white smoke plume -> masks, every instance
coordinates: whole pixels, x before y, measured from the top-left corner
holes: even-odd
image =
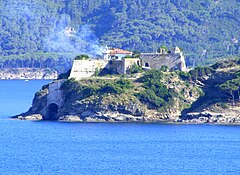
[[[44,40],[45,46],[45,50],[51,52],[67,53],[78,54],[86,54],[92,57],[96,57],[102,54],[103,49],[102,45],[101,47],[97,38],[90,29],[91,28],[87,25],[80,26],[79,30],[75,32],[75,29],[70,26],[70,17],[67,15],[63,15],[61,19],[57,22],[54,28],[53,32],[51,32],[49,36]]]
[[[8,0],[6,1],[0,2],[0,5],[3,5],[5,10],[1,13],[4,17],[11,18],[15,19],[19,28],[22,26],[26,26],[31,33],[31,28],[34,28],[35,32],[41,33],[41,41],[32,41],[35,42],[41,43],[40,49],[46,52],[55,52],[60,54],[65,53],[70,53],[71,55],[86,54],[94,58],[95,57],[102,54],[103,48],[99,45],[98,39],[90,29],[90,26],[86,25],[79,26],[79,29],[73,29],[71,26],[71,17],[66,14],[59,15],[61,14],[54,15],[50,14],[45,14],[44,19],[41,12],[40,14],[39,11],[45,11],[44,1],[34,2],[26,0],[12,0],[10,4]],[[12,31],[19,32],[16,27],[15,23],[11,24],[7,24],[13,29]],[[45,30],[42,32],[39,30]]]

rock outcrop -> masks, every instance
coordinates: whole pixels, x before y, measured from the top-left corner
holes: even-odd
[[[142,103],[133,95],[122,93],[124,94],[109,94],[102,96],[95,95],[85,98],[79,98],[79,94],[76,94],[77,89],[73,91],[62,86],[66,80],[58,80],[42,87],[40,91],[35,94],[32,106],[27,112],[13,117],[14,119],[25,120],[57,120],[61,122],[170,122],[186,124],[204,124],[208,123],[219,124],[240,124],[240,102],[235,107],[228,103],[228,106],[224,108],[219,105],[208,106],[207,108],[193,112],[189,112],[183,115],[181,113],[184,108],[179,98],[174,98],[174,105],[161,112],[156,110],[148,109],[146,105]],[[185,99],[185,104],[190,104],[195,101],[199,96],[198,92],[190,88],[185,88],[184,94],[181,98]],[[165,83],[168,81],[169,88],[175,88],[176,91],[182,91],[183,86],[179,82],[177,86],[171,87],[172,82],[175,82],[174,78],[170,76],[169,79],[165,79]]]
[[[171,73],[167,74],[163,83],[167,85],[169,89],[173,88],[176,93],[180,93],[184,88],[184,94],[179,98],[172,98],[172,104],[162,110],[163,111],[149,108],[148,105],[142,102],[134,95],[135,91],[139,91],[140,85],[136,83],[135,87],[126,92],[120,93],[108,93],[100,94],[102,93],[88,95],[90,91],[96,87],[102,86],[101,83],[105,83],[114,80],[108,79],[87,79],[79,81],[65,80],[57,80],[47,85],[43,86],[41,90],[35,94],[31,108],[27,112],[14,117],[12,118],[21,119],[31,119],[56,120],[63,122],[150,122],[173,121],[181,115],[181,110],[185,107],[184,104],[190,104],[196,100],[200,95],[198,90],[192,85],[187,85],[183,81],[176,77],[176,74]],[[178,84],[174,82],[178,80]]]
[[[13,119],[25,120],[29,120],[36,121],[43,120],[43,119],[42,115],[38,114],[33,114],[29,115],[26,116],[24,115],[25,116],[19,115],[21,116],[17,116]]]
[[[157,77],[159,72],[153,71],[147,79],[140,81],[147,73],[140,75],[136,78],[133,76],[129,78],[113,77],[96,77],[79,80],[68,79],[57,80],[47,85],[43,86],[41,90],[35,94],[31,108],[25,113],[12,117],[23,120],[57,120],[63,122],[164,122],[171,122],[189,124],[240,124],[240,87],[234,91],[236,93],[229,95],[231,89],[226,92],[220,88],[223,83],[230,82],[238,84],[240,79],[240,60],[234,60],[232,61],[226,61],[222,63],[218,63],[209,68],[196,68],[191,74],[175,72],[165,72],[161,74],[161,78]],[[161,97],[161,93],[167,94],[167,98]]]
[[[208,124],[206,123],[214,124],[240,124],[240,102],[237,102],[235,106],[231,106],[233,105],[231,103],[227,103],[223,104],[226,105],[223,107],[219,103],[211,105],[206,108],[201,110],[199,108],[198,110],[194,112],[190,112],[183,115],[178,118],[175,119],[175,122],[187,123],[192,124]]]

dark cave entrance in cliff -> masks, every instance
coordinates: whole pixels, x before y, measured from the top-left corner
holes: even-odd
[[[57,120],[57,115],[59,111],[59,106],[57,104],[53,103],[49,105],[47,109],[46,118],[49,120]]]

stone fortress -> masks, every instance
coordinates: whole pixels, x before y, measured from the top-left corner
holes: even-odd
[[[142,53],[140,54],[141,64],[143,68],[150,68],[159,69],[163,66],[167,66],[170,70],[180,70],[186,72],[187,70],[184,55],[183,57],[183,52],[177,47],[176,47],[170,51],[166,51],[166,49],[162,48],[160,48],[160,52],[158,53]]]
[[[161,48],[159,53],[141,53],[138,58],[133,58],[133,53],[125,50],[114,48],[110,48],[106,47],[102,53],[102,58],[92,59],[74,60],[71,72],[69,78],[74,78],[78,80],[83,78],[87,78],[92,76],[98,71],[105,69],[110,69],[119,74],[126,74],[128,70],[131,66],[135,64],[145,69],[159,69],[163,66],[167,66],[171,70],[176,70],[187,71],[185,60],[183,53],[178,47],[176,47],[170,51],[163,48]]]

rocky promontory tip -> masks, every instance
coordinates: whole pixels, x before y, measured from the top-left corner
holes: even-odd
[[[200,96],[200,89],[191,84],[187,85],[178,75],[177,73],[171,72],[164,72],[154,70],[143,73],[130,76],[128,79],[121,76],[103,77],[92,77],[79,80],[67,79],[57,80],[47,85],[43,86],[41,90],[35,94],[31,108],[27,112],[13,118],[26,120],[31,118],[34,119],[40,119],[41,115],[43,120],[57,120],[63,122],[151,122],[172,121],[181,114],[181,111],[185,102],[190,104]],[[179,94],[184,89],[185,93],[184,96],[187,100],[174,98],[174,93]],[[151,79],[154,87],[148,87]],[[169,100],[168,104],[165,100]],[[161,89],[164,93],[160,92]]]
[[[178,71],[171,72],[164,70],[152,70],[124,76],[119,75],[97,76],[86,78],[80,80],[70,79],[64,79],[56,80],[49,84],[43,86],[41,90],[35,94],[31,108],[27,112],[12,118],[24,120],[57,120],[61,122],[165,122],[189,124],[203,124],[207,123],[220,124],[240,124],[240,110],[239,93],[240,81],[238,72],[240,71],[238,58],[233,60],[220,62],[210,67],[192,69],[189,73]]]
[[[28,120],[37,121],[43,120],[43,119],[42,115],[38,114],[32,114],[28,115],[22,115],[24,116],[20,115],[12,117],[12,119],[24,120]]]

